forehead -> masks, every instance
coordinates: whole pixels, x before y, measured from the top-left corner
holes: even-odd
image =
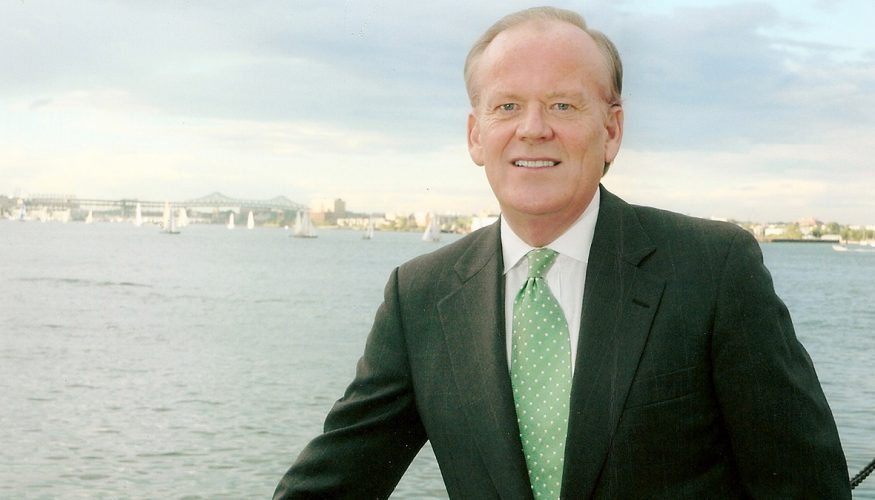
[[[578,27],[562,21],[530,21],[501,32],[485,49],[478,62],[475,74],[475,86],[482,90],[503,88],[524,86],[528,88],[542,87],[545,92],[562,93],[578,92],[587,87],[599,91],[608,89],[609,78],[606,63],[602,54],[592,37]]]

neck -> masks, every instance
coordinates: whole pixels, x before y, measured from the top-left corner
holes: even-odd
[[[595,191],[580,209],[566,211],[561,211],[553,213],[532,215],[512,210],[502,206],[502,216],[517,236],[530,246],[537,248],[547,246],[567,231],[586,210],[592,201]]]
[[[567,231],[578,218],[580,214],[569,218],[561,218],[545,216],[535,217],[530,216],[524,217],[515,217],[508,213],[503,212],[502,215],[506,219],[508,224],[517,236],[530,246],[538,248],[547,246]]]

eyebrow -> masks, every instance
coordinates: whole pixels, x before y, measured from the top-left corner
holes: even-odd
[[[510,92],[499,91],[492,93],[490,100],[498,100],[505,101],[503,100],[518,101],[523,99],[520,95]]]
[[[566,99],[576,100],[581,102],[586,101],[585,93],[579,92],[573,92],[557,91],[555,92],[551,92],[546,95],[546,99],[550,100],[563,98]],[[522,96],[512,92],[506,92],[498,91],[493,94],[492,100],[496,100],[505,101],[503,100],[518,101],[523,100]]]
[[[586,99],[584,94],[580,92],[550,92],[546,97],[551,100],[556,99],[563,98],[575,100],[580,101],[585,101]]]

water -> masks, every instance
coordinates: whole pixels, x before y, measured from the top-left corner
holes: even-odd
[[[153,227],[136,228],[126,224],[47,224],[0,221],[0,327],[0,389],[3,399],[0,418],[0,498],[266,498],[307,441],[319,432],[325,414],[351,378],[386,280],[394,266],[437,245],[422,242],[418,234],[378,233],[372,241],[362,241],[360,233],[324,230],[316,240],[292,239],[282,229],[228,230],[220,226],[190,226],[180,235],[162,235]],[[869,305],[875,301],[875,255],[833,253],[828,245],[774,244],[763,247],[777,287],[793,313],[797,331],[813,357],[837,421],[853,474],[875,455],[875,385],[870,368],[875,345],[875,314]],[[428,447],[416,459],[392,498],[447,498],[439,473]],[[856,498],[875,498],[875,478],[858,487]],[[442,245],[457,238],[445,234]]]

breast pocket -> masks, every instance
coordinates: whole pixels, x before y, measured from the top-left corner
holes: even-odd
[[[652,467],[685,464],[691,466],[703,462],[716,446],[714,430],[719,419],[716,404],[713,398],[707,371],[703,366],[693,366],[641,378],[632,383],[616,432],[614,443],[617,452],[631,465]]]
[[[669,403],[682,400],[706,389],[708,384],[707,376],[701,366],[684,367],[670,372],[651,375],[634,381],[630,389],[626,402],[625,409],[628,410]]]

